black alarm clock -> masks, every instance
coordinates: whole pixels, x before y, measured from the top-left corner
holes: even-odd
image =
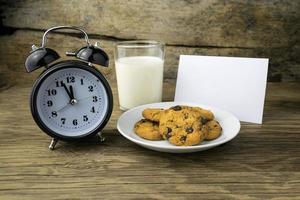
[[[102,141],[101,131],[107,123],[111,115],[113,107],[113,98],[111,89],[108,82],[102,74],[92,64],[100,65],[104,67],[108,67],[109,59],[106,53],[97,45],[91,45],[87,34],[82,28],[70,26],[59,26],[48,29],[43,35],[41,47],[32,46],[32,50],[26,60],[25,65],[27,72],[31,72],[41,67],[45,67],[45,69],[36,80],[33,87],[30,100],[31,113],[37,125],[47,134],[53,138],[50,144],[49,148],[53,150],[58,140],[76,140],[98,135]],[[60,57],[57,52],[52,49],[46,47],[47,33],[60,29],[72,29],[84,33],[86,45],[75,52],[66,52],[67,56],[75,57],[76,59],[57,61]]]

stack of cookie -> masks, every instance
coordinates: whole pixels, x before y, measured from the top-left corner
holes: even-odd
[[[168,140],[171,144],[179,146],[190,146],[200,144],[204,140],[212,140],[217,138],[221,135],[222,129],[219,123],[215,120],[212,112],[208,110],[203,109],[199,107],[194,107],[178,105],[168,109],[150,108],[145,109],[142,114],[145,119],[143,119],[137,122],[134,127],[134,130],[136,134],[145,139],[152,140]]]

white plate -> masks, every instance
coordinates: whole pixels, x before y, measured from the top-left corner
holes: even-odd
[[[131,109],[123,113],[120,117],[117,124],[118,131],[126,138],[135,143],[146,148],[154,150],[163,152],[176,153],[185,153],[201,151],[209,149],[217,146],[227,142],[231,140],[239,133],[240,127],[240,122],[235,116],[228,112],[217,108],[208,106],[191,103],[181,102],[163,102],[161,103],[156,103],[139,106]],[[217,121],[219,122],[223,129],[222,134],[219,138],[211,141],[203,141],[201,144],[193,146],[175,146],[171,144],[166,140],[158,141],[152,141],[144,139],[135,134],[133,129],[136,122],[143,118],[142,115],[142,111],[146,108],[168,108],[176,105],[181,105],[198,106],[202,108],[211,110],[214,114]]]

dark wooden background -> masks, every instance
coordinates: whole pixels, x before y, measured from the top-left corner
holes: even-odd
[[[300,2],[293,0],[208,0],[204,1],[192,0],[143,0],[139,1],[131,0],[126,1],[118,0],[72,0],[68,1],[54,0],[43,1],[39,0],[18,0],[6,1],[0,0],[1,4],[0,51],[0,88],[5,88],[18,84],[31,84],[41,70],[29,75],[24,72],[24,61],[30,50],[32,44],[40,45],[42,34],[49,27],[60,25],[74,25],[83,27],[90,35],[93,42],[99,41],[104,49],[108,52],[111,59],[111,68],[104,70],[110,81],[115,82],[115,78],[113,58],[113,46],[116,41],[136,39],[151,39],[163,41],[166,45],[165,79],[176,79],[178,60],[180,54],[218,55],[224,56],[265,57],[270,58],[268,81],[273,82],[295,82],[300,80]],[[48,44],[62,54],[67,50],[78,49],[84,44],[80,34],[76,33],[65,32],[50,35]]]

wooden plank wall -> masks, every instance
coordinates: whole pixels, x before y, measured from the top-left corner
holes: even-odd
[[[111,67],[107,69],[102,69],[111,81],[115,81],[115,75],[113,61],[113,46],[116,41],[136,39],[151,39],[163,41],[166,45],[165,79],[176,79],[178,60],[180,54],[191,54],[254,57],[270,57],[270,63],[268,80],[273,82],[288,81],[300,81],[300,11],[300,2],[293,0],[253,0],[249,1],[239,0],[142,0],[95,0],[91,1],[85,0],[23,0],[6,1],[0,0],[1,19],[0,34],[0,88],[5,88],[17,84],[31,84],[41,70],[29,75],[24,72],[24,61],[32,44],[40,44],[43,31],[51,26],[62,25],[74,25],[83,27],[90,35],[93,42],[99,41],[104,49],[108,52],[111,59]],[[69,32],[51,34],[48,47],[56,48],[63,56],[64,51],[78,49],[84,44],[80,34]]]

